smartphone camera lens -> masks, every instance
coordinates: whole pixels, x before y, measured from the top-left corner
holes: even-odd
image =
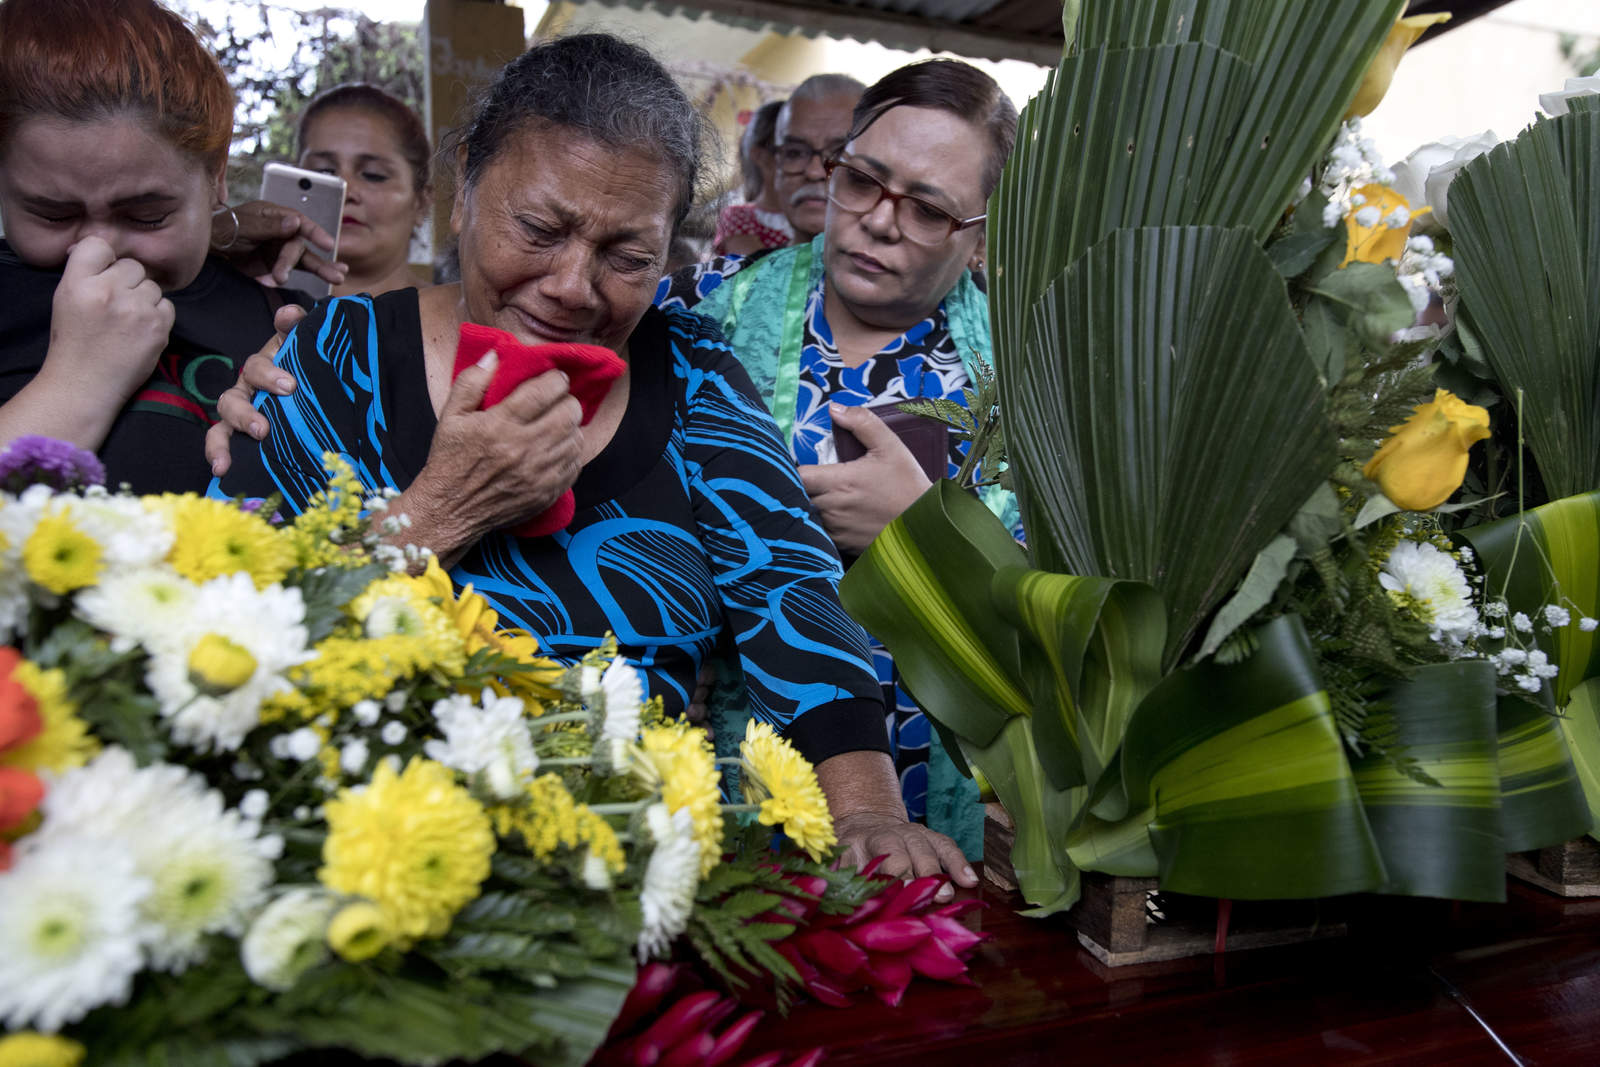
[[[312,187],[312,181],[308,178],[303,177],[298,180],[298,185],[301,190],[310,190]]]

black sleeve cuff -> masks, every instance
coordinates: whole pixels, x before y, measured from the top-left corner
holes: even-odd
[[[789,723],[783,734],[814,767],[832,756],[848,752],[865,750],[890,753],[882,701],[864,697],[851,697],[804,712]]]

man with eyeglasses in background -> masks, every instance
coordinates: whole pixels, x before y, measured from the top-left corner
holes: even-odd
[[[862,94],[840,141],[810,125],[811,109],[798,106],[779,126],[780,180],[788,181],[795,229],[818,234],[813,240],[743,258],[717,259],[672,273],[657,290],[656,303],[687,307],[718,322],[769,408],[799,469],[817,516],[843,556],[858,555],[939,476],[954,476],[965,455],[966,443],[936,438],[923,465],[881,415],[910,398],[944,399],[965,405],[964,389],[977,378],[979,360],[992,364],[987,299],[975,279],[983,268],[985,211],[1015,137],[1017,111],[992,79],[967,63],[930,59],[892,71]],[[893,767],[909,817],[951,837],[969,859],[981,854],[981,809],[974,784],[958,773],[927,719],[902,687],[888,651],[874,643],[873,656],[889,709]],[[708,703],[719,744],[736,744],[745,731],[736,709],[720,704],[720,693],[744,689],[719,685]],[[960,884],[971,885],[971,870],[940,853],[914,854],[914,875],[934,873],[941,864]],[[1014,497],[991,485],[980,495],[1018,533]],[[860,770],[860,779],[881,797],[886,760]],[[840,452],[850,437],[864,455],[845,461]],[[856,839],[875,842],[876,827]],[[848,857],[865,863],[874,853]]]
[[[849,75],[827,73],[810,76],[796,88],[779,113],[775,129],[774,152],[777,167],[776,188],[786,217],[795,231],[794,244],[807,243],[823,231],[827,205],[827,177],[824,165],[842,149],[851,127],[852,114],[866,86]]]

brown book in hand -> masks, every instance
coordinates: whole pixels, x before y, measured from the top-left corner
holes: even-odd
[[[948,476],[949,452],[949,428],[944,422],[912,413],[895,404],[887,404],[868,408],[876,415],[900,438],[932,482]],[[833,430],[838,461],[846,462],[862,457],[866,450],[854,434],[836,425]]]

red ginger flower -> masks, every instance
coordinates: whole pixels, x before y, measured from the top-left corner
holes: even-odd
[[[848,915],[820,915],[814,902],[791,900],[789,910],[798,922],[798,932],[773,945],[800,973],[805,989],[820,1002],[838,1007],[850,1005],[852,992],[870,990],[887,1005],[897,1006],[914,975],[960,984],[973,984],[967,973],[967,959],[986,935],[974,932],[958,920],[963,913],[982,905],[976,900],[963,900],[934,909],[929,906],[946,879],[931,875],[884,889]],[[826,885],[819,876],[791,878],[797,889],[816,897]],[[863,875],[872,875],[882,857],[862,869]]]
[[[779,1067],[787,1054],[770,1054],[736,1063],[732,1062],[766,1013],[760,1010],[746,1011],[719,1032],[716,1028],[740,1008],[739,999],[702,988],[698,978],[686,965],[655,962],[642,968],[609,1033],[606,1043],[591,1062],[591,1067]],[[785,1067],[814,1067],[822,1061],[823,1050],[819,1048],[801,1053]]]

